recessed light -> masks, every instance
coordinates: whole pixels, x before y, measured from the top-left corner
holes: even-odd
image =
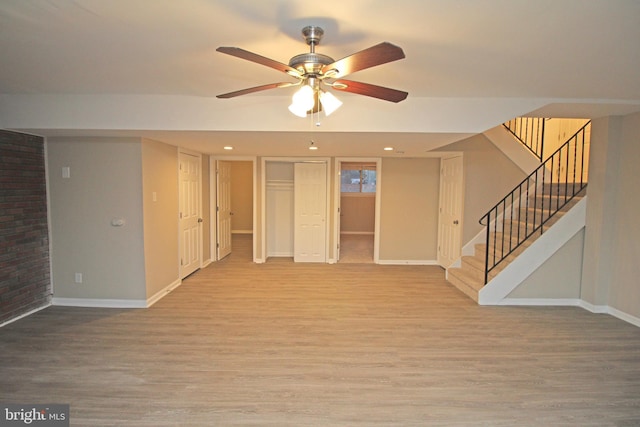
[[[384,147],[384,151],[392,151],[395,149],[392,147]]]
[[[233,147],[231,146],[224,146],[224,148],[223,146],[224,150],[233,150]]]
[[[317,150],[318,148],[317,146],[313,145],[309,147],[309,150]]]

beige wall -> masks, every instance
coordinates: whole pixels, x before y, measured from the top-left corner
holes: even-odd
[[[640,293],[638,289],[640,246],[640,226],[637,218],[640,207],[640,199],[637,195],[638,177],[638,166],[640,159],[640,113],[620,117],[611,117],[594,120],[592,124],[592,137],[590,165],[582,289],[582,299],[597,306],[605,305],[640,319]]]
[[[518,184],[526,177],[522,170],[506,156],[492,143],[483,135],[477,135],[442,148],[442,151],[455,151],[464,153],[464,177],[465,181],[464,196],[464,212],[462,244],[466,244],[474,238],[483,228],[479,223],[480,218]]]
[[[638,186],[640,182],[638,178],[638,168],[640,164],[640,113],[623,117],[622,124],[619,156],[620,160],[617,170],[616,205],[608,210],[614,219],[613,239],[615,256],[612,263],[612,279],[608,297],[610,306],[640,319],[640,289],[638,285],[638,279],[640,275],[640,269],[638,261],[640,257],[640,224],[638,220],[638,212],[640,212],[640,198],[638,194]]]
[[[618,174],[620,155],[622,117],[611,117],[594,120],[592,124],[592,139],[589,166],[589,182],[587,190],[588,198],[586,217],[586,227],[583,276],[581,294],[583,300],[595,305],[608,305],[608,292],[611,285],[615,242],[614,236],[616,213]]]
[[[582,277],[582,254],[584,242],[584,228],[574,236],[561,248],[508,295],[508,298],[563,299],[575,300],[580,298],[580,285]]]
[[[109,299],[146,300],[143,228],[142,159],[140,139],[135,138],[49,138],[48,143],[48,174],[51,216],[53,286],[54,298]],[[70,179],[61,178],[61,167],[70,167]],[[83,283],[74,283],[74,273],[83,273]],[[114,219],[124,219],[124,225],[118,227],[111,224]]]
[[[178,173],[177,169],[178,153],[177,147],[146,139],[142,141],[142,179],[144,223],[144,248],[146,283],[146,297],[150,298],[179,279],[178,258],[179,254],[178,237]]]
[[[435,158],[405,159],[383,158],[379,180],[381,201],[380,224],[380,261],[435,261],[437,257],[437,240],[440,160]]]
[[[347,193],[343,193],[340,198],[340,233],[374,233],[375,225],[375,194]]]
[[[233,213],[232,222],[232,232],[237,233],[249,233],[253,232],[253,162],[249,161],[233,161],[231,164],[231,208]]]

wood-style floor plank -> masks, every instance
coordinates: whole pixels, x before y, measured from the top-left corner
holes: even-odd
[[[427,266],[387,266],[368,264],[295,264],[289,259],[273,259],[262,265],[252,264],[248,236],[234,236],[233,255],[192,275],[180,287],[147,310],[134,310],[52,307],[0,329],[0,403],[70,403],[72,425],[83,426],[493,426],[640,426],[640,329],[607,315],[597,315],[578,308],[480,307],[445,282],[443,269]]]

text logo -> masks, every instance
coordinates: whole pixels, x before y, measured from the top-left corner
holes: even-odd
[[[49,427],[69,427],[69,405],[63,404],[0,404],[0,426],[26,426]]]

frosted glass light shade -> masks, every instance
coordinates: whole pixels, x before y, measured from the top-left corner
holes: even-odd
[[[313,108],[314,104],[314,91],[311,87],[307,85],[303,85],[293,96],[292,100],[292,104],[295,105],[297,109],[304,109],[307,111]]]
[[[307,116],[307,112],[308,110],[304,108],[301,108],[294,103],[292,103],[288,108],[291,113],[299,117],[305,117]]]
[[[338,109],[343,103],[330,92],[321,92],[320,97],[320,101],[325,112],[325,115],[328,116]]]

